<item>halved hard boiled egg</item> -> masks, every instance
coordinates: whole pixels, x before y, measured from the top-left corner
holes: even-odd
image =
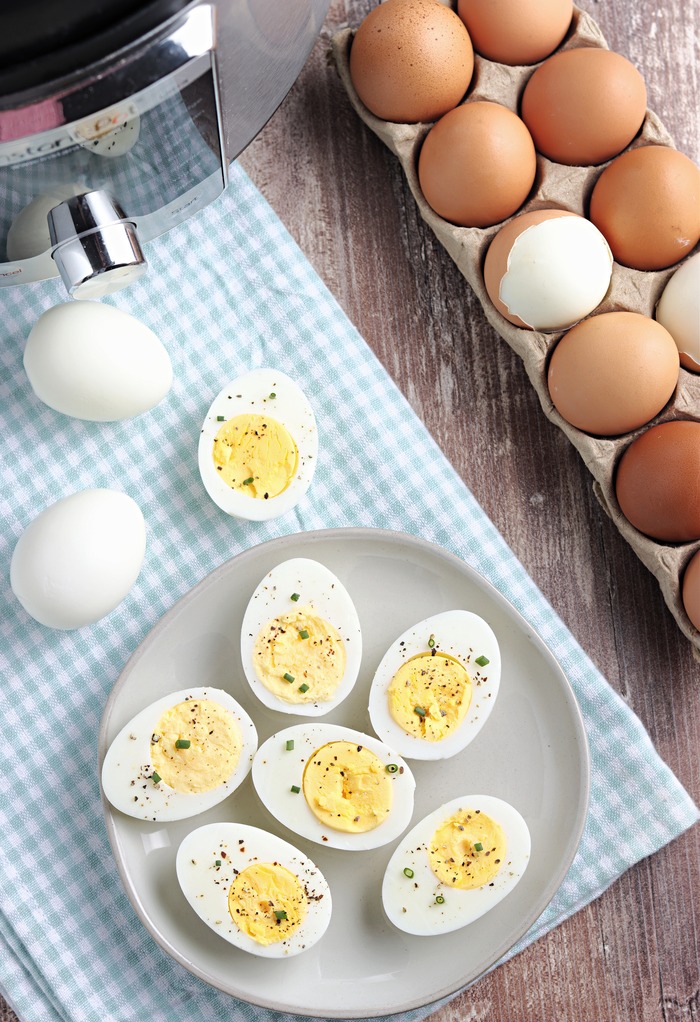
[[[225,691],[212,688],[192,688],[171,693],[157,700],[139,712],[114,738],[104,759],[101,774],[102,789],[107,800],[119,811],[141,820],[175,821],[197,815],[219,803],[238,787],[250,771],[258,741],[256,728],[244,709]]]
[[[265,706],[288,713],[318,716],[327,713],[348,696],[358,677],[362,654],[362,640],[359,618],[352,599],[339,579],[321,563],[308,558],[293,558],[278,564],[262,579],[250,599],[243,618],[241,633],[241,651],[244,674],[253,692]]]
[[[376,738],[343,726],[309,722],[289,727],[271,736],[260,748],[254,759],[252,772],[253,784],[264,806],[278,822],[301,836],[330,847],[347,850],[365,850],[382,846],[397,838],[408,827],[413,812],[415,781],[410,769],[396,753]]]
[[[464,795],[450,801],[426,816],[402,839],[388,863],[382,885],[382,899],[385,912],[391,922],[405,933],[426,936],[446,933],[468,925],[491,909],[510,893],[522,877],[529,861],[531,842],[527,825],[518,811],[505,801],[489,795]]]
[[[254,370],[232,381],[214,399],[205,418],[199,441],[198,460],[201,477],[208,494],[223,511],[235,517],[256,521],[267,520],[285,513],[295,506],[307,491],[315,470],[318,448],[318,434],[314,413],[303,391],[289,376],[274,369],[265,368]]]
[[[291,844],[259,828],[237,823],[217,822],[198,828],[186,836],[179,847],[176,859],[177,878],[185,897],[198,916],[220,936],[242,950],[261,957],[274,958],[291,957],[309,949],[324,935],[330,921],[332,906],[330,889],[322,873],[314,863]]]
[[[372,726],[380,738],[408,759],[433,760],[451,757],[466,747],[480,731],[492,710],[500,685],[501,660],[498,642],[490,626],[479,616],[469,611],[457,609],[435,615],[411,627],[392,643],[377,668],[370,688],[369,709]]]

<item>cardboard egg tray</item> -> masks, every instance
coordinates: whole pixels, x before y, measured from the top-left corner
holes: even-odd
[[[669,608],[684,635],[691,641],[694,655],[700,660],[700,633],[689,620],[682,605],[680,580],[686,565],[700,546],[700,542],[662,545],[634,529],[619,509],[614,490],[614,477],[617,461],[630,442],[652,424],[677,418],[700,420],[700,376],[681,368],[678,386],[669,404],[649,424],[621,437],[596,438],[568,424],[552,405],[547,386],[547,361],[558,339],[567,331],[543,333],[515,327],[498,313],[484,287],[482,268],[487,248],[502,223],[486,229],[457,227],[438,216],[428,205],[421,192],[417,172],[419,149],[432,124],[397,124],[378,119],[360,102],[349,75],[349,56],[354,30],[348,27],[334,34],[331,43],[333,56],[341,81],[358,116],[398,158],[421,214],[479,298],[489,323],[521,358],[546,416],[561,428],[578,451],[593,476],[593,489],[600,503],[646,567],[654,574]],[[605,164],[594,167],[573,167],[558,165],[538,154],[535,184],[528,200],[517,213],[555,206],[585,216],[590,193]],[[661,271],[639,271],[614,264],[610,289],[595,313],[624,310],[637,312],[651,317],[665,285],[678,266]],[[465,100],[497,101],[518,113],[521,92],[537,65],[512,67],[492,62],[475,54],[474,74]],[[586,13],[576,8],[569,32],[559,50],[583,46],[609,48],[596,22]],[[659,118],[648,109],[642,128],[629,148],[647,144],[675,145]]]

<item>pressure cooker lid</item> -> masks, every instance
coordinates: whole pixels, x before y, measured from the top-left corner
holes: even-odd
[[[14,105],[10,98],[12,94],[34,90],[58,79],[74,75],[89,65],[101,60],[144,35],[188,5],[192,0],[59,0],[22,0],[15,2],[3,1],[0,5],[0,108]]]

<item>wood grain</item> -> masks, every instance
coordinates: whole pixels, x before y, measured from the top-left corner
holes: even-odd
[[[654,580],[606,517],[592,493],[590,476],[564,435],[545,418],[517,357],[489,326],[474,295],[419,216],[396,161],[356,117],[327,58],[329,37],[343,25],[357,26],[374,0],[334,0],[321,36],[302,75],[275,116],[240,160],[567,627],[647,728],[658,751],[696,801],[700,802],[700,667],[666,607]],[[434,1014],[430,1022],[548,1022],[553,1019],[569,1022],[696,1022],[700,1017],[700,828],[696,828],[629,871],[599,899]],[[680,150],[698,161],[698,1],[670,0],[662,6],[653,0],[577,0],[599,23],[610,46],[633,61],[646,78],[650,107],[661,117]],[[16,1022],[12,1011],[0,1001],[0,1022]]]

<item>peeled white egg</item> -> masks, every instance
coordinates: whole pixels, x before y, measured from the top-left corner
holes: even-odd
[[[450,801],[423,818],[401,841],[389,860],[382,884],[383,907],[390,921],[402,931],[423,937],[450,932],[470,924],[495,906],[512,891],[523,875],[529,861],[531,844],[529,830],[520,813],[505,801],[489,795],[464,795]]]
[[[235,791],[250,771],[258,740],[254,723],[236,700],[223,690],[210,688],[194,688],[170,693],[142,709],[114,738],[103,761],[101,780],[104,796],[119,811],[141,820],[175,821],[197,815],[216,805]]]
[[[7,256],[10,261],[21,260],[37,256],[48,251],[52,247],[47,218],[49,211],[67,199],[85,192],[86,186],[75,183],[57,184],[46,192],[37,196],[22,209],[13,222],[8,231],[6,240]],[[57,269],[53,263],[54,274]]]
[[[261,745],[254,759],[252,773],[253,784],[264,806],[277,821],[300,836],[329,847],[346,850],[365,850],[382,846],[397,838],[410,823],[414,802],[415,780],[409,768],[394,751],[374,737],[343,726],[309,722],[280,730]]]
[[[250,599],[243,617],[241,633],[241,651],[244,674],[254,694],[266,707],[288,713],[318,716],[328,713],[349,695],[358,677],[362,654],[362,640],[359,618],[352,599],[339,579],[325,565],[308,558],[293,558],[277,565],[262,579]]]
[[[24,367],[35,395],[47,405],[68,416],[93,421],[114,421],[136,416],[157,405],[169,391],[173,378],[172,367],[167,351],[153,331],[133,316],[113,306],[94,301],[82,300],[62,303],[43,313],[30,332],[24,352]]]
[[[613,256],[605,237],[590,220],[569,211],[546,209],[522,213],[506,223],[490,243],[484,263],[484,282],[491,301],[502,315],[514,325],[540,331],[567,329],[592,312],[602,301],[608,290],[612,276]]]
[[[140,116],[134,111],[129,111],[125,117],[116,111],[105,123],[93,120],[86,120],[75,126],[73,133],[75,138],[82,147],[102,157],[113,158],[119,157],[127,153],[134,147],[140,136]],[[123,116],[121,123],[114,124],[115,117]]]
[[[480,731],[493,709],[500,685],[501,661],[499,645],[493,630],[482,618],[471,612],[458,609],[437,614],[409,628],[391,644],[377,668],[370,688],[369,711],[372,725],[378,736],[408,759],[433,760],[451,757],[466,747]]]
[[[318,867],[293,845],[261,829],[243,824],[219,822],[200,827],[186,836],[179,847],[176,859],[176,871],[179,884],[187,901],[200,918],[224,939],[246,952],[265,958],[281,958],[294,956],[314,946],[326,931],[331,918],[332,902],[328,884]]]
[[[199,439],[198,460],[201,477],[209,496],[223,511],[232,516],[255,521],[264,521],[281,515],[292,509],[306,493],[315,471],[318,449],[318,435],[314,413],[303,391],[290,377],[276,370],[266,368],[253,370],[227,384],[213,401],[207,413]]]
[[[683,367],[700,373],[700,251],[681,264],[668,281],[656,307],[656,319],[672,335],[680,354]]]
[[[17,541],[11,560],[10,577],[13,592],[26,611],[41,624],[58,629],[76,629],[99,620],[111,611],[125,598],[140,572],[146,550],[146,533],[143,515],[135,501],[125,493],[108,489],[86,489],[59,500],[40,513],[26,528]]]

